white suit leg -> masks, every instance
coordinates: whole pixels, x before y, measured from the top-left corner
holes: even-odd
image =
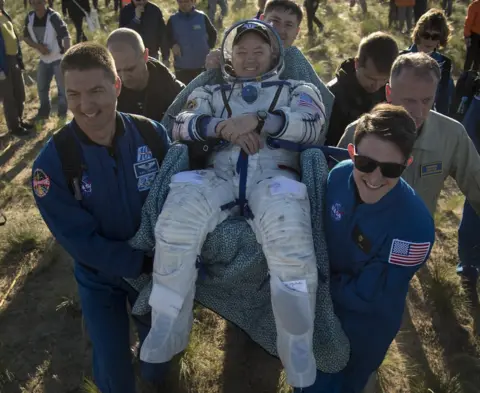
[[[295,387],[307,387],[314,383],[316,376],[316,364],[312,349],[317,283],[317,270],[311,225],[310,206],[306,186],[302,183],[283,176],[277,176],[252,185],[248,202],[254,216],[252,226],[263,249],[269,267],[272,302],[272,307],[275,319],[277,332],[277,348],[279,356],[285,369],[288,383]]]
[[[232,183],[216,176],[213,170],[182,172],[172,177],[169,193],[155,227],[156,246],[153,273],[153,287],[149,302],[152,308],[152,327],[142,346],[140,356],[141,360],[151,363],[159,363],[168,361],[174,356],[186,348],[192,324],[192,311],[195,292],[195,283],[197,276],[196,261],[207,235],[211,231],[230,214],[228,210],[222,211],[221,206],[235,200]]]

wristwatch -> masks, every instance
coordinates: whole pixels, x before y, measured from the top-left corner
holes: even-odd
[[[256,115],[257,115],[258,124],[256,128],[256,132],[260,133],[262,130],[266,121],[268,114],[266,111],[257,111]]]

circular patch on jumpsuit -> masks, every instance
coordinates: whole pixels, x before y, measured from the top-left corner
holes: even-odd
[[[197,99],[192,99],[187,102],[186,109],[189,110],[193,110],[197,108],[198,106],[198,104]]]
[[[50,178],[46,175],[44,171],[40,169],[36,169],[34,172],[32,182],[33,189],[36,196],[40,198],[44,197],[48,193],[51,183]]]
[[[342,207],[340,203],[334,203],[331,207],[331,215],[334,221],[340,221],[342,218],[344,213]]]
[[[255,102],[258,98],[259,93],[257,87],[254,85],[249,84],[249,85],[244,86],[241,93],[243,99],[246,103],[251,104]]]

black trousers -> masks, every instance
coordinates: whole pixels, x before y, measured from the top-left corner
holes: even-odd
[[[75,16],[71,18],[76,30],[76,43],[80,43],[88,40],[83,30],[83,24],[84,16],[80,15],[75,15]]]
[[[25,96],[25,87],[21,69],[18,64],[16,56],[6,56],[7,73],[6,78],[0,81],[0,102],[3,101],[4,113],[7,125],[8,131],[16,131],[22,120],[24,108]]]
[[[307,22],[308,32],[311,33],[313,32],[313,22],[321,32],[323,29],[323,23],[316,17],[316,13],[318,9],[319,5],[319,1],[317,0],[305,0],[304,5],[307,12]]]
[[[419,22],[418,21],[423,14],[426,13],[427,9],[427,0],[416,0],[414,8],[414,12],[415,22]]]
[[[199,69],[175,69],[175,74],[177,79],[184,83],[186,85],[188,84],[205,70],[201,68]]]
[[[471,69],[475,71],[479,71],[480,61],[480,34],[471,33],[471,42],[469,47],[467,48],[465,64],[464,65],[464,71],[467,71]]]

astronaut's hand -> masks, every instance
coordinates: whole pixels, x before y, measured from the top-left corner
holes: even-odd
[[[206,57],[205,66],[206,70],[220,68],[221,58],[221,53],[220,49],[215,49],[210,51]]]
[[[236,116],[223,121],[218,124],[216,130],[217,136],[223,139],[232,143],[236,144],[237,139],[241,136],[253,132],[256,128],[258,124],[258,119],[256,114],[245,114]]]
[[[263,141],[258,133],[254,132],[250,132],[241,136],[236,140],[235,144],[241,147],[243,151],[249,155],[253,155],[257,153],[263,146]]]

